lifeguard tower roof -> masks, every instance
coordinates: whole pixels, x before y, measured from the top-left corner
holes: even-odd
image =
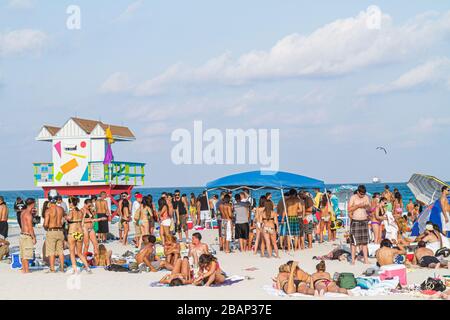
[[[100,121],[94,120],[83,119],[72,117],[61,127],[59,127],[48,125],[44,125],[36,138],[39,141],[52,141],[56,138],[71,138],[86,137],[88,136],[92,138],[106,138],[106,131],[109,126],[113,137],[117,141],[131,141],[136,139],[133,133],[128,127],[106,124]]]

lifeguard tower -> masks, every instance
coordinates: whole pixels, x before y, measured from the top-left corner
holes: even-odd
[[[52,162],[40,163],[34,163],[34,177],[35,185],[43,188],[46,198],[50,189],[56,189],[61,196],[79,196],[83,198],[98,194],[103,191],[107,193],[113,203],[117,205],[114,196],[124,192],[131,193],[134,186],[144,186],[144,163],[115,161],[107,157],[112,155],[110,147],[111,141],[134,141],[136,138],[129,128],[121,126],[106,124],[99,121],[75,118],[71,118],[61,127],[44,125],[36,138],[37,141],[51,142]]]

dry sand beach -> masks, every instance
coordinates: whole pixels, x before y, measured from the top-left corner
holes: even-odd
[[[242,300],[247,299],[266,300],[279,299],[283,300],[304,299],[331,299],[327,297],[320,298],[310,297],[282,297],[271,295],[265,291],[262,287],[272,285],[272,278],[276,275],[279,265],[289,260],[299,260],[299,266],[308,272],[313,272],[317,261],[312,259],[313,256],[326,254],[334,248],[332,244],[316,244],[313,249],[297,252],[292,255],[283,252],[280,259],[274,259],[263,258],[250,252],[227,254],[218,251],[217,256],[222,267],[229,275],[235,275],[249,278],[230,286],[216,287],[202,287],[188,286],[172,288],[166,287],[149,287],[150,283],[160,280],[168,272],[130,274],[130,273],[111,272],[101,269],[94,269],[91,275],[83,271],[80,276],[79,287],[73,284],[73,276],[66,274],[47,274],[43,271],[35,271],[30,274],[24,275],[18,270],[12,270],[8,264],[0,262],[0,300],[16,299],[131,299],[154,300],[160,299],[177,300],[228,300],[233,299]],[[353,272],[357,277],[368,267],[359,262],[354,267],[345,262],[327,261],[328,271],[332,274],[336,272]],[[412,269],[408,274],[408,284],[421,283],[429,276],[449,274],[449,270]],[[368,297],[349,297],[332,299],[371,299],[375,300],[386,299],[392,300],[399,299],[417,299],[421,298],[406,294],[396,294]],[[132,250],[131,246],[124,247],[117,240],[106,244],[107,248],[112,250],[113,254],[120,255],[128,250]],[[210,245],[215,243],[218,230],[203,230],[202,234],[205,242]],[[12,248],[18,245],[19,228],[11,226],[9,239]],[[36,228],[37,240],[36,253],[41,253],[42,249],[44,232],[43,228]],[[117,234],[116,225],[112,225],[112,233]],[[258,268],[251,272],[244,269]],[[371,258],[370,262],[374,264],[375,260]]]

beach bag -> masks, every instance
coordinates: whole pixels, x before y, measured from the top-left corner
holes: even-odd
[[[357,281],[357,286],[361,288],[362,289],[367,290],[372,288],[375,283],[375,279],[371,278],[365,278],[359,277],[355,280]]]
[[[349,289],[353,289],[357,286],[357,282],[353,273],[340,273],[338,279],[337,283],[340,288]]]
[[[446,290],[446,286],[441,279],[433,278],[429,277],[428,279],[421,284],[421,290],[429,290],[443,292]]]
[[[438,257],[442,255],[442,256],[447,257],[450,255],[450,249],[449,249],[445,247],[443,248],[442,248],[436,251],[436,252],[435,256]]]

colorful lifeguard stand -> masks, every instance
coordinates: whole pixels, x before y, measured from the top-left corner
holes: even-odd
[[[111,163],[104,164],[108,144],[107,133],[109,128],[115,141],[134,141],[136,138],[129,128],[121,126],[106,124],[100,121],[71,118],[61,127],[44,125],[35,140],[51,142],[52,162],[42,163],[34,163],[34,181],[36,186],[43,187],[45,198],[51,189],[56,189],[61,196],[75,196],[86,197],[98,194],[103,191],[107,193],[113,203],[117,204],[114,196],[126,192],[130,195],[134,186],[144,186],[144,171],[145,163],[112,161]]]

